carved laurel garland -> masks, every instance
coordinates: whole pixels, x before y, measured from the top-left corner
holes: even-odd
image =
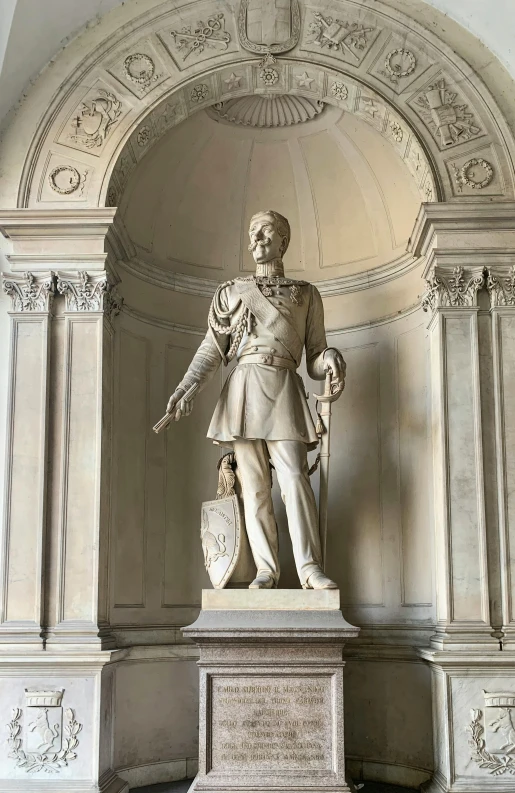
[[[472,735],[468,743],[472,750],[472,758],[481,768],[486,770],[494,776],[500,776],[507,772],[512,775],[515,775],[515,758],[510,755],[501,755],[493,754],[487,751],[485,740],[483,739],[484,729],[481,722],[483,714],[482,710],[478,709],[472,709],[471,714],[472,721],[468,729]]]
[[[17,767],[22,768],[28,773],[34,773],[40,771],[51,773],[57,772],[78,756],[75,751],[79,743],[77,737],[83,726],[76,720],[74,711],[70,708],[64,711],[66,722],[64,727],[65,737],[60,751],[56,753],[47,753],[25,752],[22,747],[21,730],[21,722],[22,710],[18,708],[12,708],[12,720],[7,725],[9,733],[8,742],[10,749],[9,758],[14,759]]]
[[[403,78],[411,75],[415,70],[417,62],[415,56],[411,51],[401,48],[397,48],[387,54],[384,64],[387,75],[392,82],[398,83],[399,78]]]
[[[458,169],[453,163],[452,167],[454,171],[458,191],[461,193],[464,185],[472,189],[480,190],[488,186],[491,182],[494,175],[494,171],[492,166],[489,162],[482,158],[473,158],[464,163],[462,167]],[[476,177],[476,168],[482,169],[484,175],[482,179]]]
[[[485,277],[483,271],[466,274],[464,268],[460,266],[453,268],[452,274],[448,274],[435,267],[426,279],[428,289],[422,301],[422,307],[424,311],[433,310],[439,307],[468,307],[476,305],[478,290],[484,285]]]
[[[157,81],[158,77],[154,61],[146,53],[133,53],[125,58],[124,63],[124,72],[126,76],[130,81],[143,88],[148,88],[151,83]]]
[[[51,188],[56,192],[62,195],[67,195],[73,193],[80,187],[82,179],[80,172],[75,167],[68,165],[61,165],[53,168],[48,177]]]

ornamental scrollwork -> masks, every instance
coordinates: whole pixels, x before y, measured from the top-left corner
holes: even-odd
[[[91,312],[102,311],[110,317],[116,316],[121,311],[122,300],[104,274],[91,277],[86,271],[81,271],[75,276],[58,274],[57,285],[57,290],[60,294],[65,296],[66,304],[66,310],[70,312]]]
[[[507,273],[499,268],[489,268],[488,273],[486,286],[490,296],[491,307],[506,306],[515,306],[515,266],[512,266]]]
[[[484,275],[483,271],[466,272],[462,266],[453,267],[452,274],[440,268],[434,267],[426,279],[427,290],[422,300],[422,307],[424,311],[433,311],[437,308],[446,307],[469,307],[477,305],[477,293],[484,284]]]
[[[3,274],[3,291],[12,298],[12,311],[17,312],[46,312],[50,310],[54,291],[55,278],[54,273],[50,272],[35,275],[29,271],[20,276]]]

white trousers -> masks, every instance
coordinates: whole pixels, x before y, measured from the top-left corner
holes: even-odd
[[[321,548],[315,498],[309,479],[306,443],[298,441],[279,440],[275,441],[236,439],[233,443],[243,498],[247,534],[258,573],[265,572],[270,573],[277,584],[280,574],[278,552],[278,532],[273,510],[269,457],[276,470],[278,481],[285,503],[295,562],[300,581],[303,586],[311,574],[321,566]]]

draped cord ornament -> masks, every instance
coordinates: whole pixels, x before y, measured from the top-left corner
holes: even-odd
[[[236,306],[228,310],[223,309],[220,300],[221,290],[235,282],[231,281],[223,284],[218,287],[213,298],[210,309],[208,319],[208,323],[213,335],[216,344],[225,365],[234,358],[246,330],[251,333],[252,316],[249,309],[245,309],[240,318],[232,324],[223,324],[218,318],[225,320],[233,316],[242,304],[240,299]],[[216,333],[223,335],[233,335],[233,339],[230,347],[226,355],[221,350],[216,337]]]

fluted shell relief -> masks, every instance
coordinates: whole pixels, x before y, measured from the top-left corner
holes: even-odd
[[[213,118],[222,119],[228,122],[245,126],[265,128],[283,127],[305,122],[311,120],[320,114],[325,109],[325,103],[319,100],[293,95],[277,95],[275,96],[243,96],[214,104],[209,111]]]

